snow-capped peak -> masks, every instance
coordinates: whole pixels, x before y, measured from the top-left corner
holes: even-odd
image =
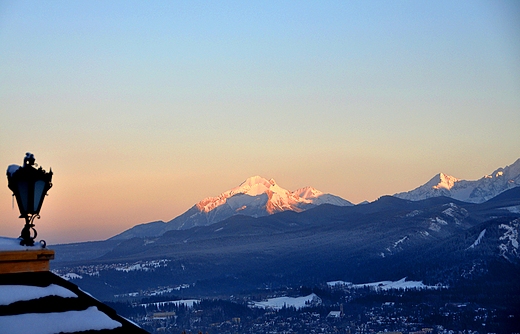
[[[264,210],[269,214],[286,210],[290,210],[299,212],[304,210],[304,206],[313,204],[318,205],[325,203],[337,205],[352,205],[351,203],[333,195],[325,194],[318,190],[312,187],[305,187],[292,192],[279,186],[274,179],[267,179],[260,176],[254,176],[247,179],[238,186],[215,197],[207,197],[195,205],[201,212],[208,213],[213,210],[226,204],[231,205],[227,202],[233,197],[235,202],[238,202],[235,196],[246,195],[250,198],[241,198],[240,203],[240,211],[244,212],[245,208],[259,205],[261,202]],[[265,201],[259,201],[259,196],[265,196]]]
[[[445,189],[450,190],[455,184],[455,183],[460,181],[460,180],[452,176],[443,173],[439,173],[434,179],[437,179],[439,182],[431,188],[438,189]]]
[[[282,197],[290,197],[290,192],[277,185],[274,179],[268,180],[259,176],[254,176],[247,179],[238,186],[215,197],[209,197],[204,199],[195,205],[202,211],[207,212],[212,211],[213,209],[226,203],[228,199],[236,195],[243,194],[253,197],[265,194],[269,194],[271,195],[276,194]]]
[[[268,190],[274,191],[277,190],[283,190],[276,183],[274,179],[268,180],[262,177],[258,176],[254,176],[247,179],[238,186],[222,194],[230,195],[226,197],[230,197],[236,194],[246,194],[252,196],[256,196],[266,192]]]
[[[520,159],[517,159],[513,164],[503,168],[499,168],[492,173],[484,176],[480,179],[474,181],[462,180],[442,173],[438,174],[425,184],[411,191],[395,194],[394,196],[404,199],[411,200],[419,200],[432,197],[441,196],[445,196],[466,202],[481,203],[488,200],[509,189],[520,186]]]
[[[310,199],[319,197],[323,195],[323,192],[320,191],[312,187],[308,187],[310,186],[302,188],[301,188],[293,192],[293,193],[301,198],[306,199]]]

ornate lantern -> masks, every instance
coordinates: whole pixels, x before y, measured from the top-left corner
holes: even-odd
[[[20,213],[20,218],[25,218],[25,225],[21,233],[21,245],[30,246],[34,246],[34,240],[37,235],[33,222],[34,218],[40,218],[39,213],[43,203],[44,198],[47,192],[52,186],[51,180],[53,175],[52,170],[46,172],[41,168],[35,169],[35,160],[34,155],[30,153],[26,153],[22,167],[15,165],[10,165],[7,170],[8,187],[12,190],[13,194],[16,198]],[[31,229],[35,235],[31,236]]]

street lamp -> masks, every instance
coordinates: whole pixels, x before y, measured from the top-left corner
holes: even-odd
[[[47,192],[52,186],[51,180],[52,178],[52,168],[48,173],[40,167],[36,170],[34,154],[26,153],[24,160],[23,166],[14,165],[10,165],[7,170],[8,187],[16,198],[20,213],[20,218],[25,218],[25,225],[21,232],[20,241],[20,245],[25,246],[33,246],[37,233],[34,228],[33,219],[40,218],[39,213],[43,203],[44,198]],[[31,236],[31,229],[35,235]]]

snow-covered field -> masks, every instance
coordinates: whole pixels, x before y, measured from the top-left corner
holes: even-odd
[[[267,299],[266,301],[254,301],[250,303],[250,307],[279,310],[285,307],[293,307],[297,309],[313,306],[321,304],[321,300],[315,293],[309,294],[311,295],[300,297],[279,297]]]
[[[159,260],[141,261],[130,263],[121,263],[109,264],[91,265],[79,266],[68,268],[64,268],[56,270],[52,270],[52,272],[66,280],[77,279],[81,279],[85,276],[99,276],[101,271],[108,271],[112,270],[125,272],[136,271],[153,271],[162,267],[167,267],[170,260],[164,259]]]
[[[509,261],[515,258],[520,258],[519,241],[520,219],[516,219],[507,224],[499,224],[499,230],[505,230],[504,234],[498,239],[502,242],[499,246],[500,251],[500,255]]]
[[[478,237],[474,243],[470,246],[469,245],[468,249],[472,249],[478,246],[480,243],[486,232],[486,229],[485,229],[481,231]]]
[[[443,286],[438,285],[432,286],[425,285],[422,281],[406,281],[406,278],[403,278],[397,281],[383,281],[368,283],[358,284],[354,284],[350,282],[339,281],[335,281],[327,282],[328,287],[344,287],[357,289],[358,288],[363,288],[368,287],[377,290],[408,289],[437,289]]]

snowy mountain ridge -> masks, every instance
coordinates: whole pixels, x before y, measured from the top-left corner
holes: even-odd
[[[115,240],[128,239],[135,237],[154,237],[159,236],[170,230],[184,230],[199,226],[206,226],[214,224],[236,215],[243,215],[257,218],[285,211],[301,212],[319,205],[328,204],[339,206],[352,206],[352,203],[340,197],[330,194],[326,194],[312,187],[306,187],[291,191],[284,189],[277,184],[274,179],[266,179],[260,176],[254,176],[247,179],[239,185],[214,197],[208,197],[200,201],[182,214],[167,222],[160,221],[137,225],[111,238]],[[426,183],[413,190],[393,195],[398,198],[415,201],[433,197],[444,196],[470,203],[482,203],[498,195],[507,190],[520,186],[520,158],[514,163],[503,168],[499,168],[492,173],[474,181],[462,180],[443,173],[439,173]],[[508,208],[511,213],[518,212],[519,206],[515,205]]]
[[[330,204],[338,206],[352,206],[352,203],[340,197],[330,194],[326,194],[312,187],[306,187],[293,191],[286,190],[278,185],[273,178],[269,180],[259,176],[254,176],[247,179],[238,186],[213,197],[208,197],[200,201],[187,211],[179,216],[166,223],[162,222],[156,222],[138,225],[117,235],[111,239],[127,239],[135,237],[147,237],[158,236],[170,230],[183,230],[198,226],[207,226],[221,221],[238,214],[254,217],[260,217],[284,211],[290,211],[301,212],[322,204]]]
[[[215,197],[207,197],[196,204],[189,210],[185,213],[190,213],[186,220],[184,214],[167,223],[172,225],[179,225],[174,229],[186,229],[195,226],[204,226],[213,224],[237,214],[241,214],[254,217],[260,217],[283,211],[289,211],[301,212],[311,207],[326,203],[341,206],[348,206],[353,204],[337,196],[329,194],[325,194],[315,188],[309,187],[302,188],[292,192],[279,186],[273,178],[269,180],[259,176],[254,176],[247,179],[238,186],[222,193]]]
[[[216,197],[207,197],[196,204],[196,207],[202,212],[207,213],[227,203],[230,198],[239,195],[247,195],[251,197],[249,201],[244,201],[243,205],[235,209],[236,212],[244,209],[248,206],[254,205],[256,197],[265,194],[267,195],[266,210],[268,214],[289,210],[299,212],[303,211],[303,206],[309,204],[313,204],[317,205],[327,203],[342,206],[353,204],[336,196],[324,193],[312,187],[304,187],[292,192],[285,189],[279,186],[274,179],[268,180],[259,176],[254,176],[247,179],[239,186],[225,192]]]
[[[439,173],[426,183],[410,191],[394,194],[393,196],[403,199],[415,201],[440,196],[444,196],[471,203],[481,203],[486,201],[509,189],[520,186],[520,158],[512,164],[503,168],[499,168],[492,173],[474,181],[462,180],[443,173]]]

